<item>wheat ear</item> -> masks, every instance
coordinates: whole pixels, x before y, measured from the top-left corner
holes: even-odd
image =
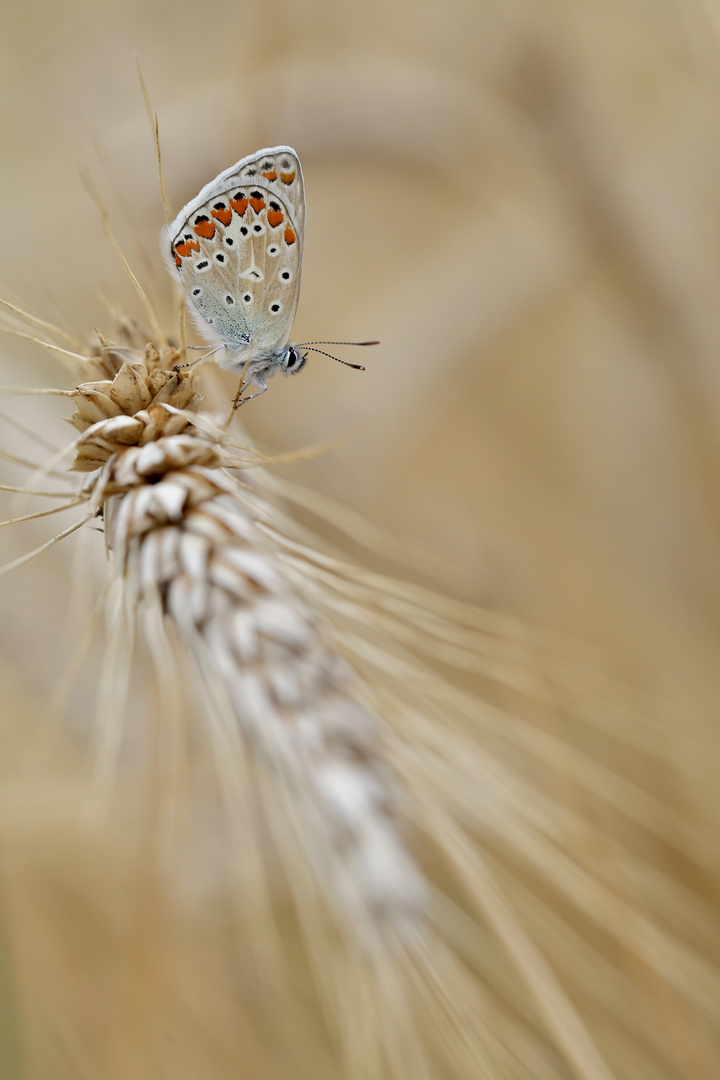
[[[130,605],[159,605],[187,647],[207,684],[220,684],[243,736],[288,788],[303,824],[296,835],[315,871],[341,910],[368,938],[387,920],[396,928],[414,920],[423,905],[423,882],[399,835],[394,785],[377,749],[377,721],[359,691],[359,678],[326,639],[312,608],[281,561],[272,539],[262,530],[257,499],[222,466],[235,462],[211,427],[194,414],[200,400],[194,389],[192,372],[170,371],[158,350],[148,347],[140,364],[108,352],[119,366],[114,378],[85,383],[76,389],[74,427],[81,429],[74,469],[91,472],[88,494],[95,509],[103,515],[114,574],[123,578]]]

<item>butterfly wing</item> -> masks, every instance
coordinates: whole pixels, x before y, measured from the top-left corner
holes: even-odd
[[[200,330],[210,337],[227,345],[230,352],[224,366],[239,367],[249,358],[271,357],[281,352],[289,340],[299,295],[305,216],[304,184],[298,157],[291,147],[280,146],[258,151],[232,166],[203,188],[163,232],[163,248],[170,269],[185,294],[189,310]]]

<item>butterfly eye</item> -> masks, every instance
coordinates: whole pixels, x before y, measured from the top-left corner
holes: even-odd
[[[282,362],[282,367],[287,374],[297,374],[304,366],[306,361],[304,356],[300,354],[294,346],[290,346],[285,355]]]

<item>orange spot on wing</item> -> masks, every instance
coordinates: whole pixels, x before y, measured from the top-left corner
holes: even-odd
[[[271,227],[275,227],[279,225],[284,219],[284,215],[281,211],[269,210],[267,215],[268,221]]]
[[[232,211],[226,208],[220,209],[212,209],[211,215],[226,226],[230,224],[232,217]]]
[[[230,202],[233,209],[239,216],[243,217],[248,205],[248,198],[241,198],[236,200],[230,199]]]
[[[196,234],[204,238],[213,239],[216,230],[215,223],[208,221],[202,221],[193,227]]]
[[[192,250],[198,251],[199,253],[200,246],[197,240],[191,240],[176,245],[175,252],[182,257],[186,257],[190,255]]]
[[[262,173],[263,177],[267,179],[268,181],[272,181],[276,180],[277,176],[277,172],[273,169]]]
[[[296,238],[294,231],[290,227],[286,227],[284,234],[284,239],[289,246],[295,242]]]
[[[280,172],[280,178],[283,183],[288,185],[294,181],[295,177],[295,171],[293,170],[292,172],[284,173]]]
[[[251,198],[249,202],[254,211],[259,214],[261,210],[265,208],[265,202],[263,199]]]
[[[177,253],[175,250],[174,254],[175,262],[177,267],[181,267],[182,263],[182,259],[181,258]]]

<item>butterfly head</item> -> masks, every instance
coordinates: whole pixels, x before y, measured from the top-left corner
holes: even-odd
[[[280,357],[279,362],[280,369],[284,375],[292,375],[296,374],[304,367],[307,358],[306,354],[302,354],[296,346],[292,345],[288,345]]]

